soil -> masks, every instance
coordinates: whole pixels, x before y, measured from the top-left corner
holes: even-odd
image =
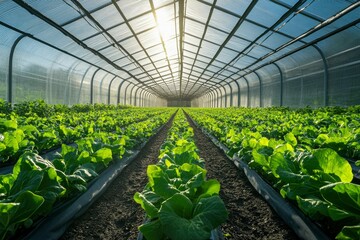
[[[254,190],[243,172],[238,169],[225,155],[220,149],[213,144],[209,138],[205,135],[190,121],[195,133],[195,142],[200,151],[200,155],[206,162],[207,175],[208,179],[215,178],[220,181],[221,185],[220,196],[224,201],[229,213],[229,217],[226,223],[222,224],[221,228],[226,240],[251,239],[284,239],[289,240],[294,239],[298,239],[294,232],[281,220],[261,196]],[[137,227],[143,223],[145,214],[141,207],[133,201],[133,196],[136,191],[141,191],[148,181],[146,174],[147,165],[157,163],[160,147],[166,137],[172,122],[171,120],[160,132],[156,134],[133,161],[133,162],[126,167],[119,177],[115,180],[102,197],[97,200],[88,210],[84,215],[74,221],[73,223],[61,238],[62,240],[77,239],[137,239],[138,233]]]
[[[146,173],[147,165],[158,163],[159,150],[161,145],[167,136],[167,133],[172,123],[172,118],[144,147],[137,156],[123,171],[118,178],[114,180],[110,187],[106,191],[82,216],[75,220],[60,239],[67,240],[74,239],[78,240],[87,239],[115,239],[119,240],[126,239],[137,239],[138,231],[137,227],[143,223],[145,218],[145,214],[140,205],[134,202],[133,197],[136,191],[141,192],[148,181]]]
[[[205,160],[205,168],[207,171],[207,179],[216,178],[221,184],[220,196],[224,202],[229,213],[229,217],[225,224],[221,224],[221,230],[224,235],[226,240],[267,239],[287,240],[298,239],[297,235],[292,231],[272,209],[262,197],[254,189],[243,172],[237,168],[233,162],[229,160],[222,150],[215,145],[203,132],[190,121],[189,121],[194,130],[195,143],[199,150],[200,157]]]

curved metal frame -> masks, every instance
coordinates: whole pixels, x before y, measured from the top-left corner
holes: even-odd
[[[135,87],[137,87],[136,83],[135,85],[134,83],[133,86],[130,91],[130,105],[135,106],[134,104],[133,91]]]
[[[328,106],[329,96],[328,97],[329,87],[329,73],[328,64],[325,56],[323,52],[320,47],[315,44],[311,45],[311,46],[315,48],[320,55],[322,59],[324,67],[324,106]]]
[[[124,105],[127,105],[127,99],[126,101],[127,97],[127,90],[130,85],[132,85],[132,83],[130,83],[126,86],[125,90],[124,99]],[[130,106],[131,104],[131,96],[130,98]]]
[[[81,92],[83,84],[83,82],[88,72],[88,71],[94,66],[90,65],[85,72],[82,77],[82,79],[80,85],[78,94],[78,98],[77,103],[81,102],[80,101]]]
[[[280,67],[279,66],[279,65],[274,62],[272,64],[277,67],[278,71],[279,69],[280,77],[280,106],[283,106],[283,81],[284,81],[283,77],[283,73]]]
[[[247,85],[247,106],[249,109],[250,105],[250,88],[249,83],[246,77],[245,76],[241,77],[244,79]]]
[[[118,89],[117,104],[118,106],[120,103],[120,98],[121,94],[120,93],[122,86],[125,82],[126,82],[128,81],[124,80],[119,84]]]
[[[113,82],[117,77],[116,74],[111,80],[109,84],[108,91],[108,95],[107,98],[108,96],[107,100],[109,106],[110,105],[111,93],[111,86]]]
[[[21,35],[15,40],[11,48],[9,57],[8,76],[8,89],[7,87],[8,94],[7,99],[8,103],[12,104],[13,106],[13,87],[12,83],[13,79],[13,59],[15,50],[19,42],[27,36],[28,35]]]
[[[100,94],[99,93],[100,96],[100,103],[102,99],[102,87],[104,79],[108,76],[109,73],[106,73],[102,79],[101,78],[100,84],[100,88],[99,86],[100,90],[99,88]]]
[[[93,88],[94,80],[96,73],[100,70],[102,69],[98,68],[93,74],[92,79],[91,77],[90,90],[90,104],[93,104]]]
[[[70,105],[71,93],[71,80],[70,75],[72,71],[78,67],[78,65],[82,63],[83,62],[74,62],[74,65],[76,65],[71,68],[70,69],[68,73],[68,88],[65,87],[65,89],[67,89],[67,91],[65,93],[64,103],[66,101],[66,97],[68,100],[68,105]],[[66,95],[70,95],[67,98],[66,96]]]
[[[263,107],[263,100],[262,93],[263,95],[262,91],[263,92],[262,80],[259,74],[255,71],[252,72],[258,77],[259,83],[259,99],[260,107]]]

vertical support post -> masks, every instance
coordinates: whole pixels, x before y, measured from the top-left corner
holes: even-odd
[[[14,54],[16,47],[18,44],[26,35],[21,35],[15,40],[11,48],[9,58],[8,75],[7,98],[7,102],[13,105],[13,66],[13,60]]]
[[[260,107],[263,107],[263,99],[262,94],[263,96],[263,91],[262,80],[259,74],[255,71],[252,72],[258,77],[259,83],[259,96],[260,100],[259,98],[260,103]]]
[[[127,91],[128,87],[132,84],[130,83],[126,86],[125,90],[124,99],[124,105],[126,105],[127,101],[126,102],[127,95]],[[131,100],[130,103],[131,105]]]
[[[94,83],[94,79],[96,74],[100,69],[98,68],[93,74],[92,79],[91,77],[90,92],[90,104],[93,104],[93,92],[94,88],[93,90],[94,86],[93,88]]]
[[[109,84],[108,91],[108,100],[107,98],[108,105],[110,105],[110,101],[111,97],[110,99],[111,93],[111,86],[113,82],[116,78],[118,76],[114,76],[111,80]]]
[[[100,85],[100,89],[99,87],[100,95],[100,102],[102,102],[102,88],[103,82],[106,77],[109,73],[106,73],[102,79],[101,78]]]
[[[91,64],[87,69],[82,77],[82,79],[80,85],[78,94],[78,98],[77,103],[80,103],[80,99],[81,93],[83,82],[88,72],[92,67]]]
[[[131,89],[130,92],[130,105],[133,105],[133,90],[135,86],[136,88],[136,85],[134,84]]]
[[[227,83],[230,89],[230,107],[234,106],[233,105],[233,90],[231,85],[228,81]]]
[[[120,94],[122,86],[126,81],[124,80],[119,84],[118,89],[117,103],[119,106],[120,102],[120,98],[121,94]]]
[[[235,84],[236,83],[238,91],[237,94],[237,98],[238,102],[237,103],[237,107],[240,107],[241,105],[240,91],[240,87],[238,82],[236,81],[238,80],[234,80]]]
[[[135,91],[134,104],[135,107],[137,103],[137,95],[138,91],[140,88],[139,86]]]
[[[221,95],[221,91],[217,88],[215,88],[215,90],[217,94],[217,108],[221,107],[222,103]],[[219,94],[220,91],[220,96]]]
[[[142,107],[143,107],[143,100],[142,102],[143,98],[143,94],[144,90],[142,87],[139,93],[139,106]]]
[[[271,63],[274,64],[277,68],[279,70],[280,76],[280,106],[283,106],[283,74],[281,69],[275,62]]]
[[[325,56],[322,50],[315,44],[311,45],[318,51],[322,59],[324,68],[324,84],[323,82],[324,90],[324,106],[328,106],[329,102],[329,75],[328,64]]]
[[[250,88],[249,83],[246,77],[244,75],[243,77],[246,82],[247,86],[247,106],[249,109],[250,105]]]

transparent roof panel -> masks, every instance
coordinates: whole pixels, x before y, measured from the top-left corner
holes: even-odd
[[[292,59],[291,66],[306,64],[306,58],[302,54],[312,54],[304,49],[308,42],[315,41],[325,53],[337,53],[330,49],[340,42],[347,45],[338,49],[356,48],[359,44],[348,39],[358,39],[360,34],[359,26],[353,23],[359,19],[360,10],[358,1],[334,0],[330,4],[328,0],[305,0],[296,10],[294,6],[300,1],[292,0],[262,0],[258,1],[244,0],[184,0],[183,10],[179,0],[131,0],[111,1],[107,0],[55,1],[47,1],[33,0],[17,1],[3,0],[0,5],[0,27],[14,33],[8,36],[19,36],[23,33],[28,34],[28,38],[38,43],[27,47],[41,46],[42,41],[48,43],[44,49],[51,47],[58,49],[59,56],[51,56],[62,62],[68,59],[60,54],[73,55],[78,61],[109,71],[124,79],[150,91],[159,96],[176,98],[183,96],[193,97],[211,87],[215,88],[248,74],[260,66],[268,66],[273,62],[278,62],[284,67],[287,61],[280,58]],[[334,32],[348,24],[354,24],[338,33]],[[337,18],[331,18],[339,14],[346,9],[346,14]],[[268,28],[279,22],[273,29]],[[8,35],[1,37],[6,41]],[[320,26],[327,21],[331,23]]]
[[[280,16],[287,12],[287,9],[277,4],[270,1],[259,1],[255,6],[251,12],[249,13],[248,18],[249,19],[253,21],[257,22],[267,27],[269,27],[276,23],[276,22]]]

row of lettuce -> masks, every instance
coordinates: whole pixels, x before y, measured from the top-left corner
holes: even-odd
[[[75,113],[64,115],[59,113],[47,118],[36,117],[32,114],[26,117],[21,117],[13,114],[3,122],[10,121],[3,136],[4,138],[2,142],[6,141],[6,137],[21,132],[27,141],[33,141],[32,147],[23,149],[13,168],[11,173],[0,175],[0,240],[15,236],[29,228],[37,221],[50,214],[53,209],[58,207],[85,191],[91,182],[114,161],[119,161],[124,157],[128,155],[155,133],[158,128],[168,121],[176,109],[138,109],[106,110],[83,113]],[[38,135],[34,134],[23,130],[29,128],[30,124],[41,133],[50,127],[54,132],[56,143],[60,144],[61,150],[51,161],[38,155],[39,149],[36,143]],[[58,131],[62,126],[69,131],[76,131],[76,137],[71,139],[75,144],[69,145],[65,144]]]
[[[204,161],[199,157],[197,148],[194,142],[194,133],[186,119],[184,114],[181,110],[174,118],[173,125],[169,131],[167,138],[161,147],[159,157],[159,162],[155,165],[149,165],[147,168],[148,183],[141,193],[137,192],[134,196],[134,200],[146,211],[147,221],[138,228],[147,240],[159,240],[166,239],[181,240],[185,239],[200,240],[209,239],[211,235],[211,231],[216,228],[227,219],[228,214],[226,210],[223,202],[219,196],[220,184],[217,180],[213,179],[207,180],[206,175],[207,171],[204,168]]]
[[[99,106],[99,110],[84,112],[80,111],[58,112],[45,117],[40,116],[34,111],[27,114],[20,115],[15,112],[8,114],[0,114],[0,167],[4,165],[13,164],[25,151],[33,151],[42,154],[51,150],[59,147],[63,144],[68,144],[92,134],[110,133],[114,133],[114,137],[118,135],[132,136],[133,132],[130,125],[147,119],[159,114],[162,110],[150,109],[129,108],[120,110],[116,109],[100,108]]]
[[[204,129],[215,137],[230,150],[226,153],[234,159],[238,158],[254,169],[275,188],[279,190],[280,194],[294,203],[307,215],[320,224],[328,231],[332,231],[337,239],[358,239],[360,235],[360,187],[355,181],[351,165],[344,157],[355,160],[360,158],[360,115],[359,108],[331,108],[292,110],[285,108],[251,109],[242,108],[238,109],[186,109],[192,118]]]

